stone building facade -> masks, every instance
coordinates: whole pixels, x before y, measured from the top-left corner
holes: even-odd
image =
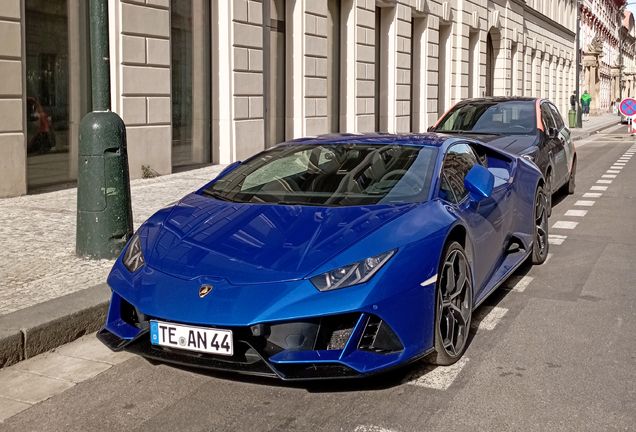
[[[622,0],[583,0],[580,5],[581,27],[580,37],[582,56],[580,90],[589,92],[592,97],[590,108],[592,114],[609,111],[620,95],[634,95],[634,19],[631,12],[624,10],[626,1]],[[621,50],[623,55],[622,74],[620,64],[620,54]]]
[[[241,160],[287,139],[333,132],[423,132],[456,102],[467,97],[498,96],[529,96],[549,98],[566,115],[575,74],[576,1],[564,0],[109,0],[112,107],[126,122],[131,177],[137,178],[152,170],[162,175],[184,167]],[[45,184],[72,180],[77,175],[77,126],[90,107],[86,3],[82,0],[0,0],[0,57],[0,170],[0,197],[15,196]]]

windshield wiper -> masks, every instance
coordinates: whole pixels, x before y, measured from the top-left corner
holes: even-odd
[[[205,189],[200,193],[204,196],[227,202],[234,202],[234,201],[228,198],[224,197],[217,193],[216,192],[212,192],[207,189]]]

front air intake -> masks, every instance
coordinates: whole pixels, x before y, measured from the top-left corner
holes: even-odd
[[[388,324],[376,316],[370,315],[368,319],[362,336],[358,345],[358,350],[382,354],[389,354],[402,351],[404,347],[395,333]]]
[[[344,349],[349,339],[360,316],[359,312],[351,314],[347,314],[324,317],[321,319],[319,332],[314,350],[340,350]]]

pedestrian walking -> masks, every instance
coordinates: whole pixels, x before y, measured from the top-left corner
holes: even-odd
[[[581,103],[582,107],[583,119],[585,121],[589,120],[590,104],[590,103],[592,99],[590,94],[589,94],[586,89],[581,97]]]
[[[571,110],[576,110],[576,90],[574,90],[570,98],[570,100]]]

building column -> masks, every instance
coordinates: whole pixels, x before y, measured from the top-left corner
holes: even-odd
[[[26,89],[23,77],[26,62],[24,44],[24,9],[20,0],[4,0],[0,9],[0,32],[2,39],[0,46],[0,117],[0,171],[2,179],[0,183],[0,198],[22,195],[27,193],[27,185],[26,122]]]
[[[159,1],[151,7],[134,3],[128,0],[109,0],[109,7],[111,74],[111,94],[113,111],[121,116],[126,126],[128,158],[131,178],[141,178],[143,174],[142,166],[147,166],[160,174],[168,174],[172,172],[171,86],[170,13],[168,0]]]

